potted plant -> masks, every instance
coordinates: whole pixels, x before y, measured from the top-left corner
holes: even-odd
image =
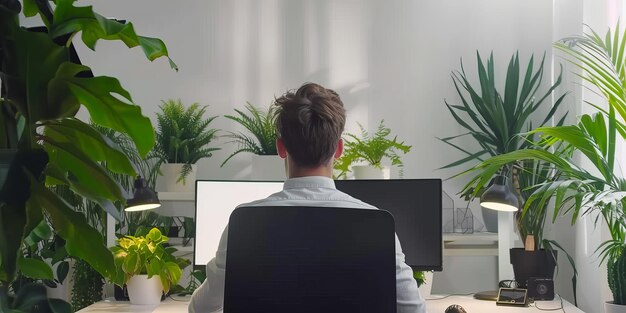
[[[390,129],[384,126],[384,120],[381,120],[376,132],[372,136],[359,124],[361,132],[361,137],[348,133],[344,139],[344,151],[342,155],[336,162],[334,168],[339,171],[338,178],[346,177],[348,172],[353,172],[356,179],[390,179],[390,168],[382,164],[383,158],[388,158],[393,166],[403,167],[403,164],[400,158],[400,153],[405,154],[409,152],[411,147],[404,144],[404,142],[398,142],[396,137],[389,139],[391,133]]]
[[[544,116],[537,116],[539,109],[549,105],[550,95],[561,82],[561,74],[545,93],[537,94],[542,83],[545,54],[536,70],[533,55],[529,60],[524,76],[521,76],[518,52],[514,54],[509,61],[506,75],[504,94],[497,90],[494,69],[493,53],[489,56],[486,65],[477,51],[478,77],[478,85],[475,87],[471,85],[461,61],[461,71],[452,73],[452,80],[462,104],[451,104],[445,101],[446,106],[455,120],[464,130],[463,134],[439,139],[464,154],[462,158],[441,168],[443,169],[464,166],[481,161],[486,157],[499,155],[528,147],[531,143],[522,134],[533,129],[531,120],[536,119],[542,122],[535,126],[542,126],[551,121],[562,102],[565,95],[558,97],[553,106]],[[483,217],[487,230],[491,232],[497,232],[497,213],[492,210],[482,208]],[[474,151],[465,149],[457,144],[459,138],[470,138],[478,144],[479,148]],[[471,199],[471,195],[464,193],[463,197]],[[558,123],[563,123],[564,115]],[[529,175],[523,174],[522,180]],[[469,194],[475,190],[468,190]]]
[[[526,201],[524,212],[535,203],[554,203],[554,217],[563,214],[572,214],[572,224],[582,215],[593,214],[597,217],[595,221],[604,221],[608,227],[611,238],[600,245],[597,249],[602,261],[607,263],[609,286],[613,294],[613,301],[605,303],[605,312],[626,312],[626,267],[626,247],[624,241],[626,237],[626,218],[623,213],[626,203],[626,179],[614,172],[616,157],[616,140],[626,140],[626,71],[624,50],[618,48],[624,45],[624,32],[618,29],[614,35],[609,29],[604,39],[592,30],[583,36],[563,39],[555,44],[556,48],[566,52],[574,59],[570,60],[584,71],[583,79],[597,88],[608,102],[608,109],[603,109],[593,103],[589,104],[601,111],[593,115],[582,115],[576,125],[538,128],[532,132],[542,135],[540,149],[525,149],[488,159],[475,168],[480,169],[477,179],[494,168],[512,160],[529,159],[540,160],[551,164],[564,175],[561,179],[541,185]],[[594,169],[588,170],[579,165],[573,158],[554,153],[551,148],[556,145],[565,145],[579,152]]]
[[[176,285],[180,279],[182,274],[181,266],[188,265],[188,261],[172,256],[177,249],[163,246],[169,240],[157,228],[153,228],[144,236],[126,236],[118,239],[118,246],[110,248],[114,256],[117,272],[114,282],[121,287],[126,283],[131,304],[157,304],[161,301],[162,293],[168,293],[171,286]]]
[[[503,94],[496,89],[493,54],[489,57],[486,68],[478,52],[477,55],[480,88],[475,88],[470,84],[463,68],[452,76],[455,87],[461,98],[462,105],[446,104],[453,117],[467,132],[466,134],[440,139],[468,156],[443,167],[448,168],[459,166],[471,162],[483,160],[484,156],[497,156],[531,147],[534,135],[526,133],[533,130],[532,120],[540,120],[539,127],[551,121],[566,95],[559,96],[544,116],[536,116],[539,109],[550,104],[546,101],[561,81],[561,74],[552,86],[536,100],[536,93],[542,81],[545,56],[541,61],[538,68],[534,70],[534,58],[531,56],[524,75],[520,75],[519,57],[517,53],[510,59],[507,71]],[[510,258],[516,280],[520,286],[525,286],[528,277],[553,277],[556,265],[556,248],[562,249],[557,242],[544,238],[543,233],[547,215],[547,202],[526,202],[526,211],[516,213],[516,226],[525,248],[511,248]],[[559,180],[562,173],[554,170],[550,163],[539,160],[510,159],[509,161],[482,173],[480,179],[474,179],[460,191],[462,195],[471,199],[478,196],[493,183],[494,177],[503,176],[510,180],[520,203],[529,198],[539,185]],[[471,152],[458,146],[452,140],[469,135],[481,146],[478,152]],[[483,214],[486,218],[485,224],[489,225],[489,213],[493,212],[493,222],[497,223],[497,215],[494,211],[483,208]],[[574,270],[573,287],[575,295],[575,283],[576,271],[573,259],[565,252]],[[555,147],[555,154],[566,154],[567,150]],[[558,120],[557,125],[561,125],[565,118],[566,113]]]
[[[100,233],[87,224],[84,217],[48,188],[49,185],[66,185],[82,196],[97,202],[107,211],[119,216],[112,203],[117,201],[125,203],[123,190],[102,168],[100,162],[106,160],[115,172],[136,175],[133,167],[119,149],[86,123],[74,118],[80,107],[84,106],[96,123],[128,134],[136,144],[141,154],[145,156],[154,144],[154,132],[149,119],[141,114],[141,109],[133,103],[130,95],[115,78],[93,75],[88,67],[80,64],[72,44],[72,40],[82,40],[92,51],[99,39],[121,40],[129,47],[140,46],[149,60],[168,56],[167,49],[160,39],[137,36],[133,24],[110,20],[94,12],[91,6],[75,6],[75,0],[55,0],[53,9],[49,1],[24,1],[23,17],[20,1],[10,0],[0,2],[0,75],[2,79],[0,90],[0,165],[7,170],[0,173],[0,229],[2,233],[0,237],[0,311],[30,311],[36,306],[43,311],[54,305],[56,312],[69,312],[72,308],[62,300],[45,298],[45,288],[39,284],[28,284],[16,289],[13,283],[18,273],[31,273],[42,268],[38,262],[20,261],[23,241],[44,218],[48,217],[54,230],[65,242],[66,251],[70,256],[84,260],[106,277],[111,277],[115,271],[113,257],[104,244]],[[19,20],[36,15],[40,16],[44,26],[33,29],[22,27]],[[17,299],[45,299],[20,304]]]
[[[264,111],[247,102],[245,107],[247,113],[235,108],[236,115],[225,115],[225,117],[235,122],[246,129],[248,133],[240,132],[230,132],[225,136],[238,145],[237,149],[226,158],[220,166],[223,166],[236,155],[240,153],[253,153],[251,178],[257,180],[284,180],[286,176],[284,163],[277,155],[276,143],[277,133],[275,123],[275,108],[271,105],[268,110]]]
[[[157,112],[156,142],[154,152],[161,160],[160,169],[162,176],[157,179],[157,191],[192,192],[195,188],[195,178],[197,169],[196,162],[203,158],[212,157],[212,152],[220,149],[208,146],[215,138],[218,130],[209,127],[216,115],[205,120],[204,116],[207,106],[200,106],[195,102],[186,109],[180,100],[163,101],[159,107],[162,112]]]

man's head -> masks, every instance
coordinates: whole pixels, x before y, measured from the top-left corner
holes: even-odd
[[[275,103],[277,107],[276,122],[279,139],[277,143],[281,157],[288,157],[291,166],[307,169],[312,169],[322,166],[327,167],[332,164],[333,157],[337,157],[341,154],[342,146],[341,137],[345,124],[345,110],[341,100],[336,92],[313,83],[306,83],[295,92],[291,91],[276,99]]]

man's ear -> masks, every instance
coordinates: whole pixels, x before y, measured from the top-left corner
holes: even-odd
[[[337,147],[334,156],[335,160],[336,159],[340,158],[343,152],[344,145],[343,141],[344,140],[340,138],[338,142]]]
[[[284,143],[282,139],[281,138],[277,138],[276,141],[276,146],[278,154],[282,159],[285,159],[287,156],[287,151],[284,145]]]

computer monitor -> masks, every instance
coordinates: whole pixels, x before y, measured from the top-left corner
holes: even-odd
[[[442,238],[441,179],[403,179],[401,180],[338,180],[334,182],[338,189],[369,204],[388,211],[394,216],[396,232],[401,243],[406,263],[417,270],[442,270]],[[283,189],[283,182],[233,181],[196,181],[196,231],[194,265],[203,267],[215,256],[223,230],[227,225],[230,214],[238,205],[264,198]]]
[[[442,179],[400,179],[398,180],[335,180],[336,188],[375,207],[389,211],[394,216],[396,233],[400,241],[405,257],[405,262],[415,270],[429,270],[442,271]]]
[[[195,212],[196,234],[194,242],[194,265],[203,266],[207,264],[215,255],[223,232],[228,223],[230,215],[238,205],[265,198],[274,193],[281,191],[283,186],[282,182],[237,181],[206,181],[198,180],[196,183],[196,208]]]

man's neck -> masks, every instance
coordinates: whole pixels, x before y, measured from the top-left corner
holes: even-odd
[[[295,165],[291,162],[289,162],[288,171],[288,178],[292,178],[312,176],[321,176],[325,177],[332,178],[332,165],[323,165],[315,167],[299,167]]]

